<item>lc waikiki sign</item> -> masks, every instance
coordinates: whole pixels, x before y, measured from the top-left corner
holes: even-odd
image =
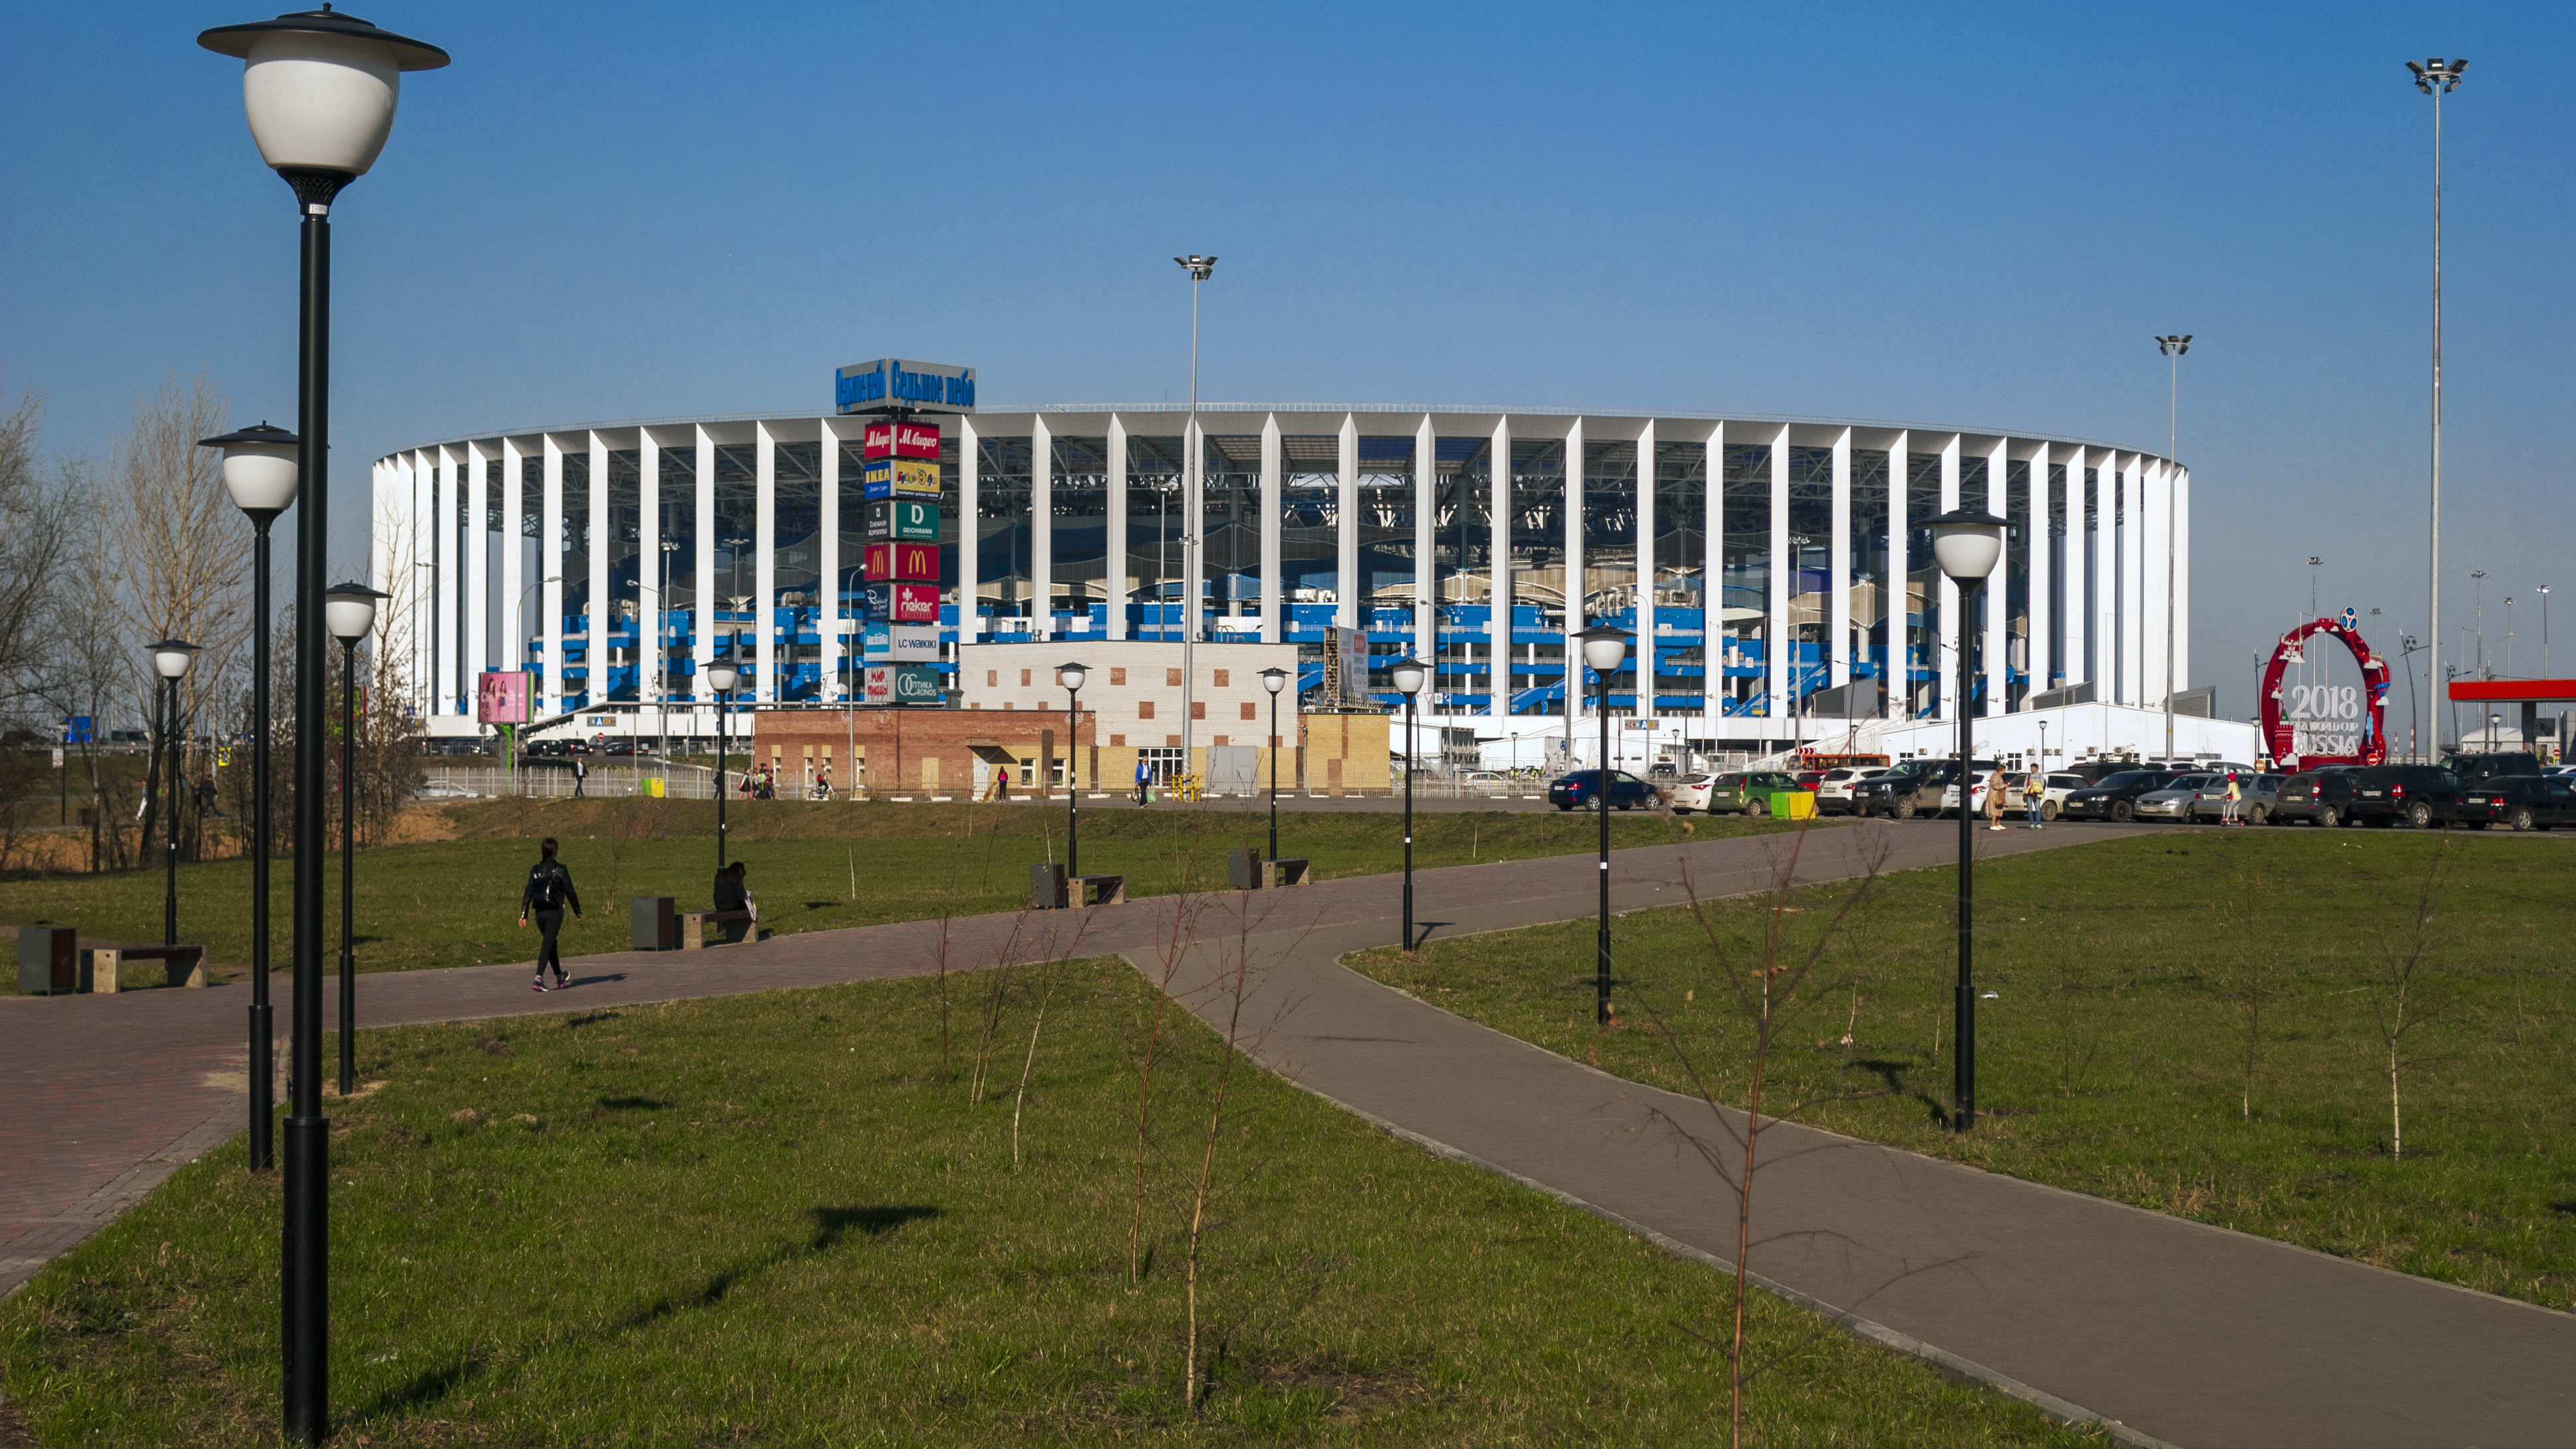
[[[840,414],[889,412],[903,410],[967,414],[975,410],[976,381],[974,368],[889,358],[838,368],[836,375],[836,407]]]

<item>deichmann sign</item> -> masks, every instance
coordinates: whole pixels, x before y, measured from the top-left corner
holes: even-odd
[[[862,458],[866,460],[885,458],[940,460],[942,433],[937,425],[911,422],[870,423],[863,430]]]
[[[884,499],[865,502],[865,538],[870,541],[918,540],[935,542],[939,538],[941,519],[939,506],[934,502],[914,499]]]
[[[908,665],[875,665],[864,668],[862,676],[862,703],[867,706],[914,705],[940,706],[946,702],[936,671],[923,667]]]
[[[2277,767],[2289,772],[2336,764],[2374,765],[2385,762],[2384,701],[2390,678],[2390,670],[2353,626],[2321,617],[2283,635],[2266,668],[2260,692],[2262,738]],[[2349,681],[2337,678],[2334,664],[2340,652],[2348,655],[2355,669]]]
[[[889,358],[840,368],[836,374],[836,406],[839,413],[882,412],[904,409],[965,414],[975,411],[975,371],[971,368]]]

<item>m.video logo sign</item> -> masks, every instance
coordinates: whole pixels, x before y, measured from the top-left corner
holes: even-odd
[[[975,406],[975,372],[969,368],[889,358],[840,368],[836,374],[836,406],[839,412],[886,411],[898,408],[971,414]]]

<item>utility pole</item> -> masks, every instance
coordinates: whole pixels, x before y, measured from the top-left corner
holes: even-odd
[[[1202,449],[1197,415],[1199,368],[1199,290],[1218,260],[1214,255],[1191,254],[1173,259],[1190,273],[1192,308],[1190,401],[1184,439],[1183,543],[1183,692],[1181,773],[1192,776],[1194,674],[1193,645],[1200,622],[1197,588],[1200,533],[1204,515],[1201,493],[1203,484]]]
[[[2175,720],[2174,697],[2178,682],[2174,676],[2176,649],[2174,635],[2176,619],[2175,590],[2177,581],[2175,528],[2178,520],[2178,488],[2181,472],[2178,460],[2178,364],[2193,338],[2191,334],[2163,335],[2155,339],[2169,362],[2169,445],[2167,460],[2174,472],[2168,477],[2167,580],[2164,687],[2165,701],[2164,758],[2170,762],[2175,756]]]
[[[2418,90],[2433,98],[2433,208],[2430,448],[2430,530],[2429,559],[2430,626],[2426,638],[2428,652],[2428,681],[2439,682],[2446,678],[2440,661],[2441,607],[2442,309],[2442,97],[2458,86],[2468,63],[2463,59],[2447,61],[2436,57],[2423,63],[2406,62]]]

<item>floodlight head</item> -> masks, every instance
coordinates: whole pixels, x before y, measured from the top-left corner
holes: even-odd
[[[1288,681],[1287,671],[1276,667],[1271,667],[1260,672],[1260,677],[1265,689],[1274,695],[1280,694]]]
[[[1209,278],[1218,259],[1215,255],[1190,254],[1186,256],[1175,256],[1174,261],[1188,270],[1193,281],[1203,281]]]
[[[1958,509],[1940,515],[1932,521],[1935,559],[1946,575],[1955,582],[1981,581],[1992,573],[2001,555],[2007,521],[1983,510]]]
[[[187,675],[200,646],[170,637],[146,646],[157,675],[164,680],[175,681]]]
[[[377,601],[391,596],[362,583],[345,582],[326,589],[324,609],[326,627],[333,636],[345,642],[351,642],[364,637],[372,626]]]
[[[292,432],[263,423],[200,441],[200,446],[221,449],[223,482],[237,508],[261,521],[271,520],[294,502],[299,480],[299,439]]]
[[[1572,635],[1585,664],[1599,674],[1606,675],[1616,671],[1625,660],[1627,648],[1633,637],[1625,631],[1608,626],[1598,626]]]
[[[2481,569],[2477,570],[2473,570],[2471,576],[2474,579],[2482,579],[2487,576],[2487,572]]]
[[[2307,560],[2307,564],[2312,567],[2321,566],[2322,562],[2321,557],[2315,556],[2310,556]]]
[[[715,660],[707,668],[707,679],[711,689],[720,694],[727,694],[732,692],[739,680],[739,671],[737,666],[729,660]]]
[[[1087,667],[1075,661],[1058,666],[1057,672],[1061,685],[1071,691],[1077,691],[1082,688],[1087,678]]]
[[[1397,692],[1410,699],[1417,694],[1424,684],[1427,674],[1425,666],[1418,660],[1407,658],[1390,666],[1390,675]]]

